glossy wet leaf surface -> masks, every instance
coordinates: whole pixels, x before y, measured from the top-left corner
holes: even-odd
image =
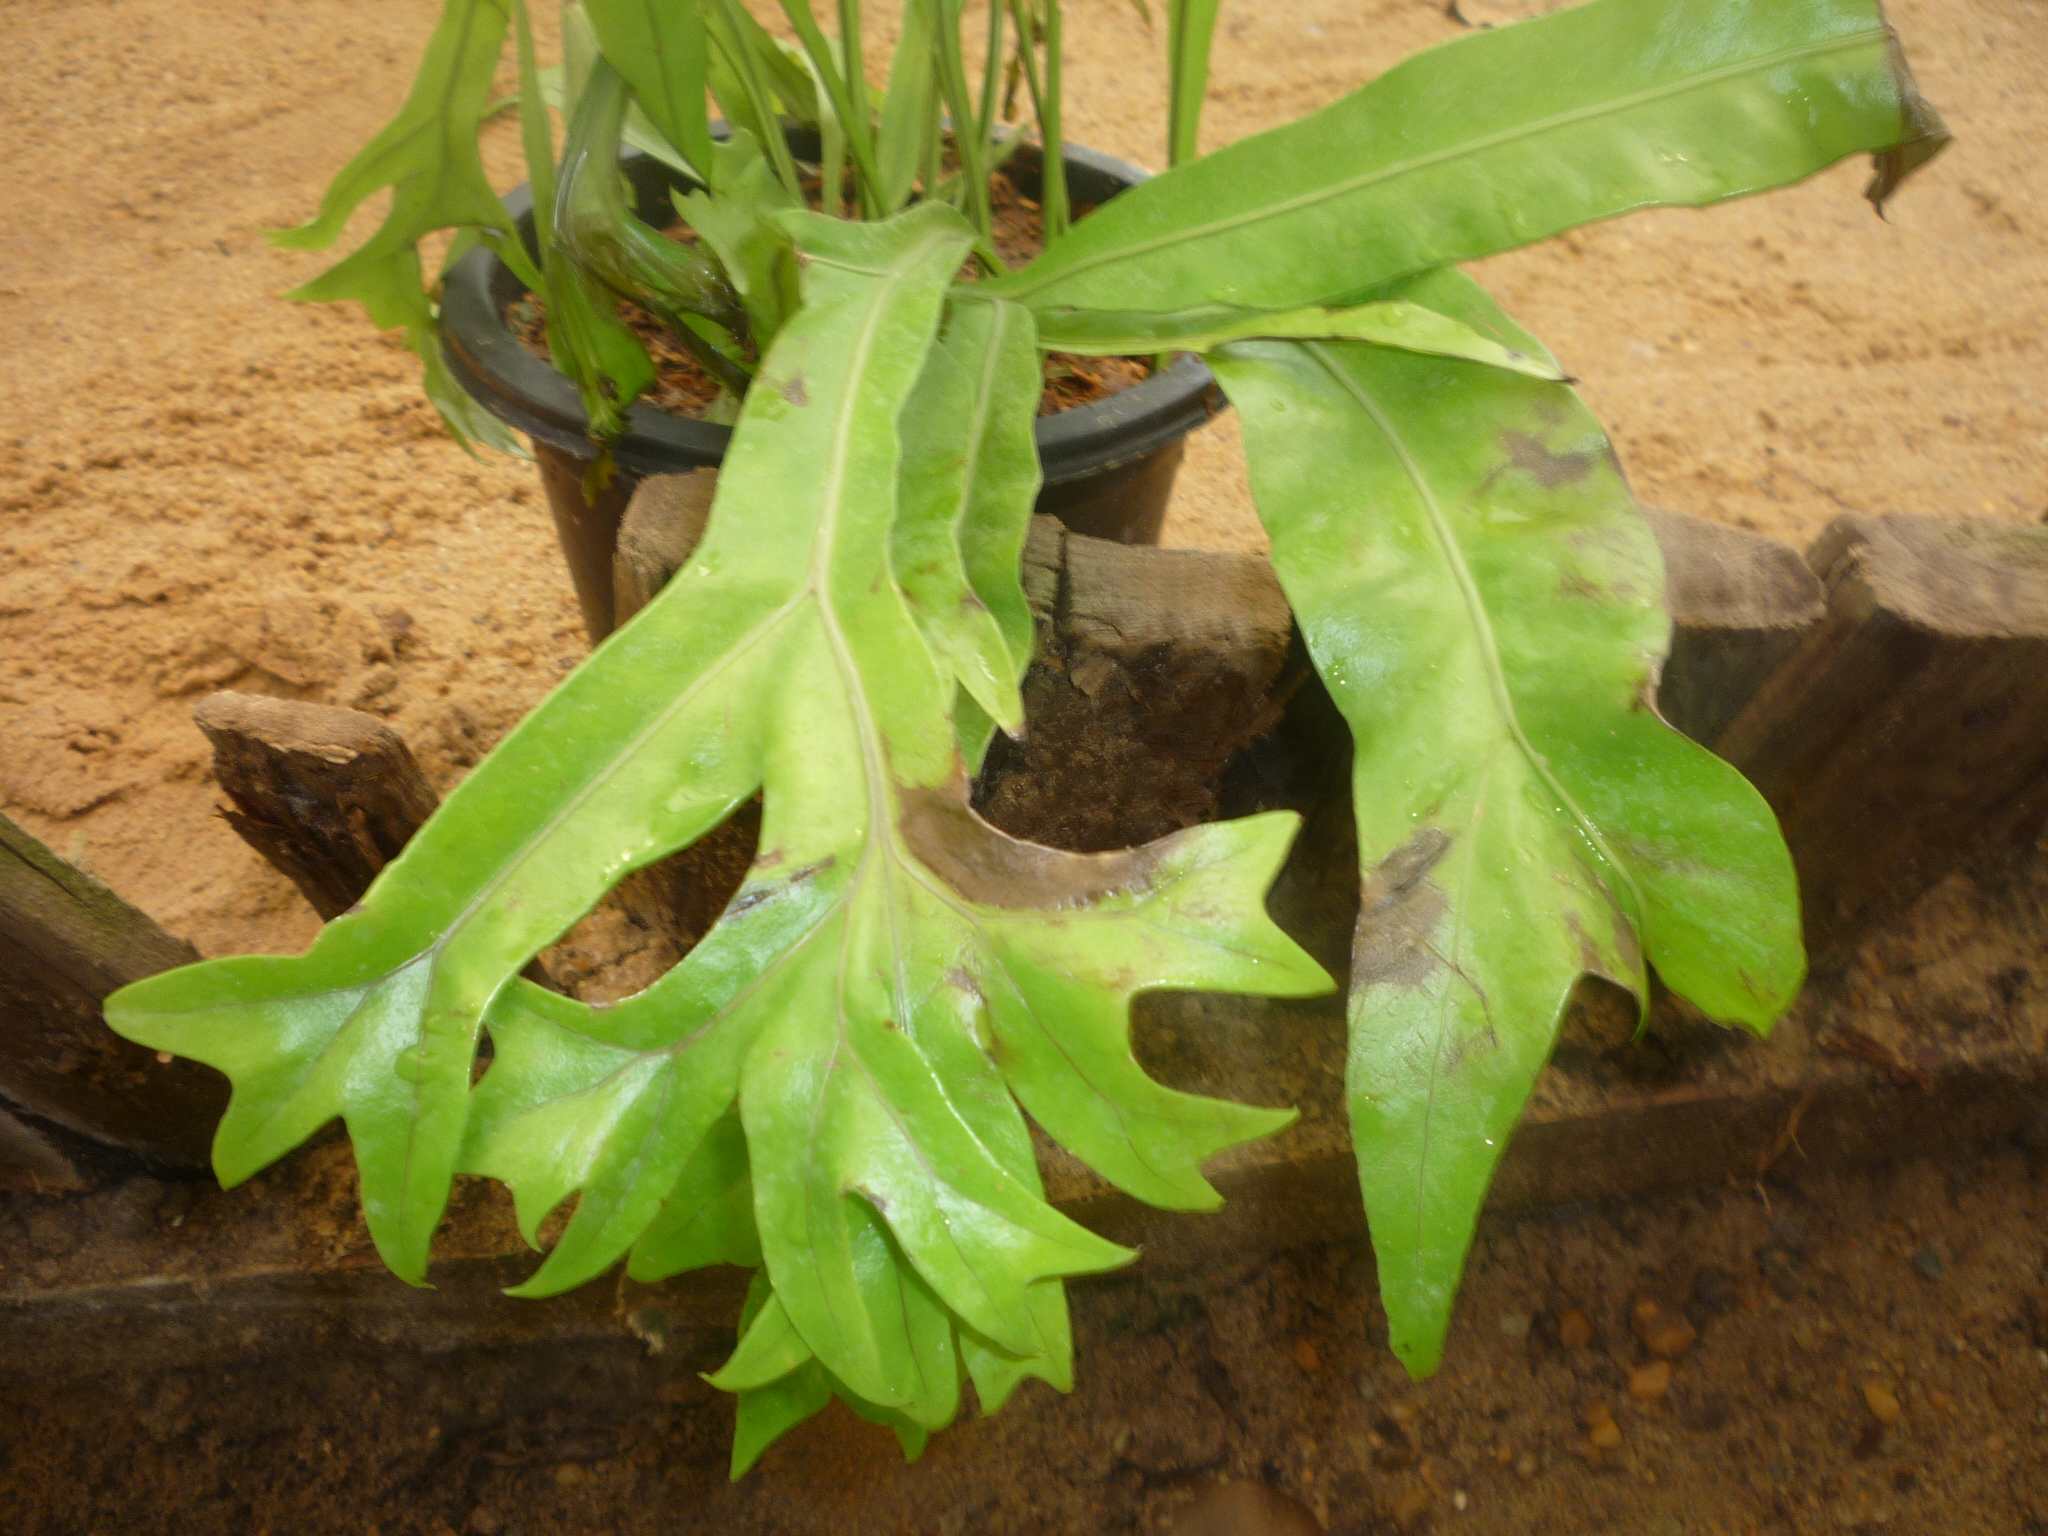
[[[1170,311],[1220,304],[1279,310],[1341,300],[1414,272],[1521,246],[1574,226],[1651,205],[1697,206],[1798,180],[1855,151],[1881,152],[1877,194],[1945,142],[1945,131],[1914,90],[1876,0],[1601,0],[1495,31],[1479,31],[1419,54],[1318,113],[1236,143],[1117,197],[998,288],[1031,306]]]
[[[1248,342],[1226,347],[1213,364],[1243,419],[1253,490],[1273,540],[1273,561],[1324,679],[1351,728],[1363,902],[1352,957],[1347,1095],[1393,1348],[1418,1375],[1435,1369],[1461,1264],[1488,1180],[1551,1047],[1566,1000],[1582,975],[1600,975],[1646,997],[1646,958],[1672,988],[1718,1020],[1764,1032],[1795,996],[1804,974],[1794,873],[1768,807],[1736,771],[1661,722],[1649,702],[1668,637],[1658,547],[1634,507],[1604,433],[1569,388],[1463,362],[1344,342]],[[1468,278],[1442,271],[1399,291],[1519,350],[1543,354]]]
[[[917,1438],[956,1413],[963,1372],[995,1403],[1025,1374],[1065,1383],[1071,1351],[1059,1281],[1129,1260],[1044,1201],[1023,1113],[1131,1194],[1176,1209],[1213,1206],[1201,1160],[1292,1117],[1167,1090],[1138,1067],[1127,1040],[1130,996],[1151,986],[1300,995],[1329,981],[1266,917],[1262,902],[1296,825],[1286,813],[1203,827],[1123,854],[1073,855],[1010,840],[971,813],[950,707],[974,668],[998,717],[1014,718],[1014,623],[981,597],[995,562],[957,563],[906,595],[892,569],[905,400],[968,380],[960,439],[1007,445],[957,472],[916,516],[950,529],[964,504],[1021,529],[1037,479],[1015,463],[1039,391],[1027,316],[992,306],[942,334],[944,293],[972,238],[952,211],[926,204],[886,224],[843,224],[804,212],[779,216],[803,256],[803,307],[784,324],[744,405],[703,545],[660,597],[606,644],[464,782],[353,912],[330,924],[304,957],[220,960],[153,978],[110,999],[108,1019],[130,1037],[220,1066],[235,1088],[215,1149],[223,1181],[245,1179],[339,1114],[354,1139],[371,1233],[391,1267],[418,1283],[455,1173],[480,1172],[510,1184],[527,1234],[573,1193],[576,1212],[523,1293],[544,1295],[590,1279],[627,1256],[649,1278],[712,1262],[760,1262],[768,1291],[733,1366],[751,1436],[816,1403],[817,1379]],[[760,857],[713,932],[650,989],[602,1010],[543,991],[516,973],[625,873],[705,834],[760,790]],[[987,613],[986,634],[928,644],[920,627],[949,603]],[[496,1055],[473,1084],[479,1032],[489,1028]]]

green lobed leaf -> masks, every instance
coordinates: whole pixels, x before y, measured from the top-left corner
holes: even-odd
[[[908,201],[921,164],[938,97],[938,81],[934,61],[938,32],[937,0],[907,0],[878,123],[875,150],[884,212],[893,213]]]
[[[737,34],[759,60],[783,112],[799,124],[814,128],[820,127],[824,105],[821,101],[822,89],[814,77],[801,50],[770,35],[743,5],[733,7],[732,20]]]
[[[271,234],[273,244],[294,249],[325,249],[338,238],[350,214],[366,199],[386,187],[394,189],[394,204],[382,228],[364,249],[382,252],[409,245],[436,228],[470,226],[512,233],[512,223],[483,171],[476,130],[493,109],[492,83],[510,19],[509,0],[447,0],[407,97],[397,116],[336,175],[313,219],[303,226]]]
[[[1225,304],[1277,310],[1338,300],[1416,272],[1531,243],[1561,230],[1649,205],[1697,206],[1799,180],[1858,150],[1879,155],[1876,198],[1946,142],[1946,130],[1917,94],[1877,0],[1597,0],[1498,30],[1474,32],[1413,57],[1327,109],[1176,168],[1115,198],[1026,268],[992,285],[1004,295],[1043,307],[1170,311]]]
[[[1031,654],[1035,625],[1018,576],[1029,521],[1042,477],[1032,430],[1043,379],[1030,313],[1015,304],[956,303],[905,413],[901,505],[892,536],[892,567],[932,654],[976,707],[961,714],[964,756],[974,769],[994,727],[1016,733],[1024,723],[1019,685]]]
[[[356,207],[383,188],[392,189],[392,205],[376,233],[343,260],[287,296],[305,302],[361,301],[378,329],[404,328],[407,344],[424,362],[426,392],[457,441],[471,451],[478,440],[511,453],[519,451],[507,428],[470,400],[449,375],[439,356],[437,310],[423,281],[417,242],[434,231],[451,227],[483,237],[524,279],[537,286],[540,280],[483,168],[476,134],[495,107],[491,86],[511,16],[510,0],[447,0],[407,97],[397,116],[334,177],[313,220],[298,228],[271,233],[273,244],[294,249],[323,249],[333,244]]]
[[[546,298],[546,336],[557,368],[576,382],[588,423],[587,434],[596,443],[610,442],[625,431],[627,408],[656,380],[655,366],[638,336],[619,316],[614,296],[588,276],[558,244],[550,248],[543,273]]]
[[[774,222],[777,215],[802,206],[777,177],[749,131],[737,128],[729,140],[713,145],[713,190],[671,194],[677,212],[716,254],[744,304],[757,345],[765,347],[798,302],[795,255],[789,236]]]
[[[561,7],[562,64],[537,71],[542,101],[571,118],[601,51],[595,33],[580,4],[570,3]],[[628,105],[621,141],[696,179],[703,179],[698,171],[654,126],[636,101]]]
[[[1354,343],[1244,342],[1222,349],[1213,366],[1243,420],[1253,494],[1272,539],[1273,561],[1322,675],[1351,728],[1363,903],[1352,956],[1348,1092],[1360,1174],[1395,1351],[1417,1376],[1436,1368],[1460,1269],[1488,1180],[1551,1046],[1567,999],[1582,974],[1602,975],[1645,997],[1646,963],[1714,1018],[1764,1032],[1795,996],[1804,974],[1794,873],[1769,808],[1737,772],[1662,723],[1650,702],[1668,636],[1660,557],[1597,423],[1568,389],[1472,364]],[[1447,270],[1409,281],[1397,293],[1537,356],[1542,350],[1462,275]]]
[[[1169,111],[1168,116],[1168,160],[1171,167],[1194,159],[1198,154],[1199,122],[1207,85],[1210,51],[1220,0],[1168,0]]]
[[[707,47],[703,20],[695,0],[583,0],[582,8],[596,34],[605,58],[626,78],[635,99],[653,125],[695,167],[708,167],[711,159],[711,135],[706,107]]]
[[[610,639],[457,788],[353,912],[330,923],[303,957],[217,960],[148,979],[108,999],[107,1019],[126,1036],[219,1065],[234,1087],[214,1152],[224,1182],[243,1180],[339,1115],[354,1138],[371,1235],[392,1268],[417,1283],[458,1170],[509,1183],[528,1239],[573,1194],[575,1213],[522,1294],[547,1294],[590,1279],[630,1252],[636,1274],[759,1256],[773,1297],[832,1389],[916,1446],[957,1411],[963,1371],[996,1403],[1025,1375],[1070,1381],[1072,1351],[1059,1282],[1130,1258],[1046,1203],[1023,1111],[1125,1190],[1172,1207],[1213,1206],[1201,1161],[1292,1116],[1171,1091],[1143,1073],[1127,1036],[1130,997],[1150,987],[1307,994],[1328,980],[1268,919],[1262,903],[1297,823],[1286,813],[1203,827],[1121,854],[1073,855],[1011,840],[972,813],[950,712],[957,682],[927,646],[891,563],[904,449],[898,425],[940,333],[945,294],[973,236],[956,212],[926,203],[887,223],[848,224],[797,211],[779,217],[803,256],[803,307],[783,325],[743,405],[703,544],[659,598]],[[713,829],[759,790],[761,852],[724,916],[678,965],[642,992],[602,1009],[540,991],[517,972],[621,877]],[[820,1400],[809,1362],[771,1382],[755,1359],[742,1400],[742,1441],[752,1448]],[[489,1027],[496,1051],[472,1087],[480,1029]]]
[[[779,0],[783,10],[799,38],[812,71],[829,98],[855,172],[862,208],[870,216],[879,216],[878,189],[880,181],[875,159],[875,148],[858,48],[844,50],[856,66],[850,71],[845,68],[841,47],[826,37],[818,25],[809,0]]]
[[[1351,340],[1470,360],[1556,382],[1565,377],[1554,361],[1525,353],[1415,303],[1383,300],[1344,308],[1313,306],[1291,311],[1271,312],[1218,306],[1169,314],[1088,310],[1047,310],[1035,316],[1042,347],[1084,355],[1124,356],[1173,349],[1206,353],[1232,341],[1263,338]]]
[[[752,20],[739,0],[706,0],[705,24],[711,43],[711,86],[728,119],[737,130],[750,132],[794,206],[801,206],[802,183],[787,144],[778,112],[774,82],[777,64],[788,61]],[[711,185],[717,190],[721,168],[715,158],[709,168]]]

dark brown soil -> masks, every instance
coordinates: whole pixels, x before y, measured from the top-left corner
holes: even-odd
[[[2008,1148],[1984,1156],[1832,1176],[1803,1176],[1793,1155],[1764,1188],[1673,1195],[1484,1222],[1440,1376],[1410,1384],[1388,1354],[1368,1255],[1352,1244],[1313,1248],[1203,1276],[1163,1277],[1145,1269],[1073,1287],[1080,1380],[1070,1399],[1032,1382],[994,1419],[964,1418],[907,1468],[889,1435],[836,1407],[787,1437],[743,1483],[726,1482],[731,1402],[698,1379],[731,1344],[730,1334],[671,1336],[659,1355],[622,1333],[616,1345],[421,1356],[384,1350],[120,1375],[50,1392],[12,1377],[0,1385],[0,1505],[18,1536],[326,1535],[692,1536],[696,1533],[1050,1536],[1163,1531],[1221,1478],[1269,1482],[1297,1497],[1337,1536],[1472,1532],[1519,1536],[2038,1536],[2048,1525],[2048,1161]],[[1650,1357],[1630,1319],[1643,1298],[1698,1330],[1661,1399],[1639,1400],[1628,1384]],[[21,1252],[36,1214],[29,1202],[0,1217],[0,1252]],[[1621,1438],[1599,1450],[1586,1427],[1605,1413]],[[1887,1392],[1900,1410],[1889,1426],[1871,1408]]]
[[[668,414],[701,419],[721,395],[720,388],[676,337],[650,312],[637,303],[622,300],[617,307],[619,313],[643,344],[656,367],[656,381],[640,397],[644,402]],[[546,335],[546,304],[540,297],[527,293],[508,307],[504,318],[527,351],[552,365],[553,357]]]
[[[720,388],[679,341],[646,308],[628,301],[618,304],[619,313],[643,343],[656,366],[656,382],[641,397],[647,404],[672,415],[701,419],[719,398]],[[1045,356],[1046,381],[1038,412],[1043,417],[1101,400],[1144,381],[1153,372],[1150,359],[1131,357],[1085,357],[1057,352]],[[1006,264],[1014,268],[1027,263],[1045,248],[1042,206],[1021,194],[1007,175],[999,171],[991,177],[992,243]],[[554,361],[546,336],[546,301],[527,293],[508,307],[504,318],[527,351],[544,361]],[[814,208],[823,204],[813,185],[811,199]],[[1077,218],[1093,210],[1091,204],[1076,208]],[[974,276],[971,265],[962,275]]]

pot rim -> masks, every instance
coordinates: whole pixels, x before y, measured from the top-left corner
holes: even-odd
[[[483,407],[508,425],[580,458],[591,456],[587,417],[574,382],[525,348],[503,319],[503,307],[528,290],[494,252],[482,246],[468,253],[446,273],[441,299],[441,351],[456,380]],[[1034,430],[1046,488],[1071,483],[1150,455],[1208,420],[1220,406],[1215,377],[1198,356],[1183,352],[1167,369],[1104,399],[1037,418]],[[674,415],[638,402],[628,409],[628,431],[611,446],[617,463],[632,474],[643,475],[721,463],[732,434],[732,427]],[[1129,187],[1149,178],[1149,173],[1125,161],[1071,144],[1062,153],[1069,171]],[[531,190],[523,184],[505,195],[504,202],[523,238],[531,234]],[[667,169],[636,151],[620,159],[629,172],[639,162]]]

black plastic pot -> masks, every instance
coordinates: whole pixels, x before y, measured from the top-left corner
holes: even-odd
[[[629,432],[612,446],[619,472],[593,505],[581,489],[593,452],[575,384],[526,350],[505,322],[505,312],[527,289],[493,253],[479,248],[458,262],[445,281],[441,327],[444,357],[461,385],[491,413],[530,437],[589,634],[600,640],[614,628],[612,559],[620,520],[640,477],[720,464],[732,428],[670,415],[644,405],[631,408]],[[1199,358],[1185,354],[1164,371],[1115,396],[1038,420],[1036,435],[1045,480],[1036,507],[1078,532],[1132,544],[1156,543],[1187,435],[1221,405],[1213,377]],[[1101,203],[1147,176],[1133,165],[1071,146],[1065,152],[1070,194],[1076,204]],[[634,154],[622,162],[642,218],[659,227],[672,221],[671,189],[691,185],[682,174],[650,156]],[[1035,196],[1038,168],[1035,151],[1019,151],[1009,169],[1020,190]],[[521,186],[505,199],[524,237],[532,244],[531,195]],[[815,157],[816,145],[794,131],[790,139],[800,158]]]

